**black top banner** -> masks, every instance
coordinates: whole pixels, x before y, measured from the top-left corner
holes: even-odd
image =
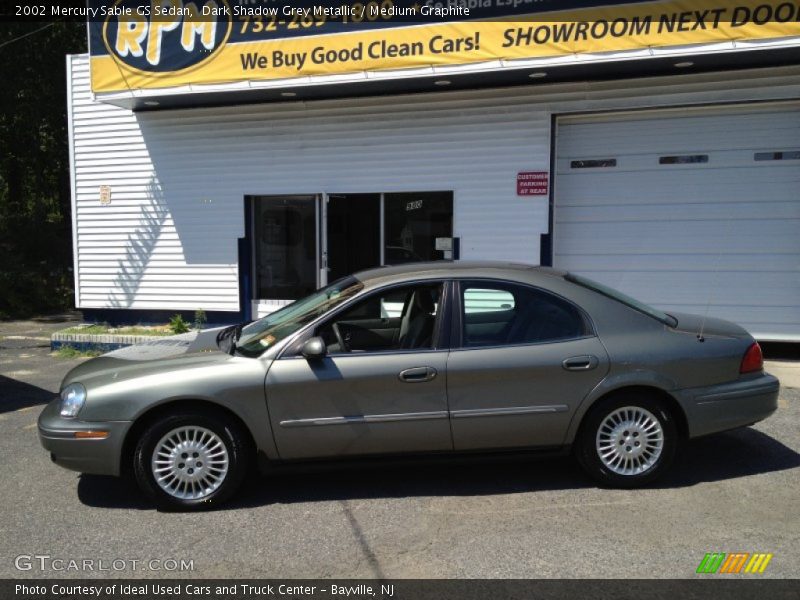
[[[226,8],[231,17],[284,17],[309,11],[319,17],[326,16],[325,21],[331,29],[325,32],[334,31],[336,23],[366,28],[391,26],[391,23],[403,24],[442,21],[502,19],[513,16],[594,7],[645,3],[651,0],[376,0],[219,0],[220,8]],[[47,0],[40,3],[18,0],[0,0],[0,19],[10,21],[48,22],[56,20],[102,22],[110,16],[126,15],[126,7],[134,14],[142,7],[141,15],[150,18],[159,18],[158,12],[162,12],[161,18],[171,18],[170,7],[176,3],[165,0]],[[201,15],[207,0],[186,0],[185,5],[193,4]],[[303,35],[302,30],[287,35]]]

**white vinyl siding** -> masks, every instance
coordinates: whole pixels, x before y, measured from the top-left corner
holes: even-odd
[[[800,340],[800,160],[756,160],[755,153],[800,150],[800,105],[776,104],[659,112],[649,111],[563,120],[559,126],[554,238],[554,265],[602,282],[668,312],[706,313],[740,323],[761,340]],[[615,159],[615,167],[575,168],[574,162]]]
[[[230,214],[221,206],[207,206],[199,202],[190,204],[176,194],[168,199],[158,174],[159,170],[137,115],[129,111],[93,101],[89,88],[88,64],[85,56],[68,57],[72,80],[71,115],[74,155],[73,159],[76,250],[76,299],[79,308],[238,310],[238,293],[236,243],[216,244],[208,239],[217,230],[224,236],[234,235],[241,226],[240,214]],[[102,185],[111,186],[110,205],[100,205],[99,190]]]
[[[77,190],[79,307],[239,310],[237,238],[244,236],[243,196],[264,194],[367,193],[440,190],[454,191],[454,233],[462,238],[462,257],[539,262],[540,236],[548,227],[548,200],[517,198],[515,184],[516,172],[533,168],[546,169],[549,162],[549,114],[500,98],[473,102],[432,95],[428,98],[276,104],[134,112],[90,101],[87,57],[72,57]],[[97,189],[103,184],[113,187],[110,206],[100,206]]]
[[[70,117],[74,130],[76,297],[78,308],[239,310],[237,238],[244,236],[244,195],[259,195],[452,190],[454,194],[454,235],[461,237],[461,258],[539,263],[540,236],[548,231],[548,198],[516,196],[516,173],[549,169],[552,115],[563,112],[800,96],[800,67],[751,71],[749,77],[720,74],[611,82],[579,83],[369,98],[145,111],[136,113],[92,100],[86,55],[69,57],[73,96]],[[99,204],[99,186],[111,185],[112,198],[109,206]],[[258,304],[274,309],[272,298]]]

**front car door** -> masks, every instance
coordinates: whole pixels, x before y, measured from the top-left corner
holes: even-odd
[[[308,360],[299,353],[299,343],[272,364],[266,377],[266,393],[271,423],[279,455],[284,459],[296,459],[359,455],[446,451],[452,450],[446,391],[446,368],[449,343],[446,335],[447,285],[442,282],[423,282],[418,284],[395,286],[373,292],[345,307],[305,336],[321,336],[327,344],[328,354],[324,358]]]
[[[522,284],[490,280],[458,281],[454,295],[453,311],[460,342],[451,353],[448,362],[448,393],[451,413],[454,450],[500,448],[553,447],[562,445],[571,418],[581,401],[601,380],[607,372],[609,363],[606,351],[591,329],[591,325],[580,309],[568,301],[549,292]]]

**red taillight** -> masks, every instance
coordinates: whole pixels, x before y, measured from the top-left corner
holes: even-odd
[[[763,370],[763,357],[761,349],[758,343],[753,343],[746,352],[742,360],[740,368],[740,373],[742,374],[760,371]]]

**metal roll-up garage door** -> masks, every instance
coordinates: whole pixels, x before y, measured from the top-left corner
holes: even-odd
[[[558,120],[553,243],[553,266],[581,273],[667,311],[706,313],[740,323],[761,340],[800,341],[800,106],[783,104],[640,112],[599,116],[565,117]]]

